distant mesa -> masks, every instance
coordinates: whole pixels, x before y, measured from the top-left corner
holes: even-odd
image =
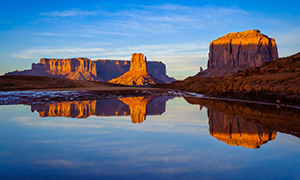
[[[21,75],[42,76],[57,77],[78,80],[106,81],[109,81],[115,78],[119,77],[128,71],[131,65],[131,61],[121,60],[91,60],[87,58],[81,58],[59,59],[52,59],[42,58],[38,64],[33,63],[30,70],[18,71],[18,70],[4,74],[7,75]],[[174,78],[170,78],[166,73],[166,65],[159,61],[152,61],[150,62],[146,62],[147,71],[149,75],[159,80],[160,82],[165,83],[171,82],[175,80]]]
[[[109,82],[117,84],[127,85],[140,86],[144,86],[153,85],[157,83],[163,83],[165,82],[153,76],[149,73],[148,74],[146,59],[143,54],[139,53],[139,54],[134,53],[133,55],[132,53],[131,63],[129,71],[125,73],[121,76],[117,78],[110,80]]]
[[[37,111],[40,117],[53,117],[60,116],[74,118],[87,118],[90,116],[128,116],[130,115],[132,123],[141,123],[145,120],[147,115],[160,115],[164,113],[166,108],[166,101],[174,97],[164,96],[155,97],[151,96],[140,96],[136,97],[124,97],[116,99],[89,100],[83,101],[59,102],[40,105],[31,105],[31,112]]]
[[[211,42],[209,50],[209,57],[207,65],[207,70],[198,73],[197,76],[207,77],[222,76],[235,73],[239,71],[243,71],[250,67],[256,67],[260,66],[265,62],[274,61],[272,60],[278,59],[278,55],[277,46],[275,40],[263,34],[258,30],[251,30],[247,31],[233,33],[230,33]]]

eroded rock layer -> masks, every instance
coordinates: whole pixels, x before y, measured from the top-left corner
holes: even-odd
[[[198,74],[200,76],[208,77],[215,76],[222,76],[244,70],[250,67],[256,67],[261,66],[264,62],[268,62],[273,60],[278,59],[277,45],[274,39],[267,36],[263,34],[258,30],[252,30],[246,31],[233,33],[229,33],[226,35],[215,40],[210,43],[209,56],[208,64],[207,65],[208,69],[205,71]]]

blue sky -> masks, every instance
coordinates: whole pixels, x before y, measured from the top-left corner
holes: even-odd
[[[300,51],[300,13],[298,9],[300,2],[296,1],[252,1],[248,3],[244,1],[215,1],[207,0],[199,1],[191,0],[181,1],[177,0],[167,1],[110,0],[63,1],[54,0],[34,1],[12,1],[1,1],[0,14],[0,74],[18,69],[29,69],[33,62],[39,62],[40,58],[48,57],[55,58],[86,57],[93,59],[130,59],[131,53],[144,53],[149,61],[163,61],[167,66],[168,75],[181,79],[196,74],[201,65],[205,70],[207,64],[209,44],[213,40],[230,32],[235,32],[253,29],[259,29],[262,33],[275,38],[280,56],[287,56]]]

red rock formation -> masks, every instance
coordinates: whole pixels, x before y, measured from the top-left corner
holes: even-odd
[[[119,77],[125,73],[130,70],[130,61],[118,60],[96,60],[94,61],[87,58],[58,59],[48,59],[42,58],[38,64],[33,63],[31,70],[18,71],[18,70],[4,74],[7,75],[20,75],[41,76],[45,76],[65,78],[71,79],[82,80],[108,81],[113,79]],[[158,79],[165,83],[174,81],[176,79],[170,77],[166,75],[166,66],[162,62],[158,61],[153,61],[151,62],[146,62],[147,72],[157,79]],[[140,61],[138,55],[135,63]],[[138,67],[136,64],[132,67]],[[138,69],[134,69],[132,70],[139,71]],[[140,66],[139,68],[145,68]]]
[[[96,66],[95,62],[94,62],[87,58],[83,58],[63,59],[43,59],[45,58],[41,59],[39,64],[42,64],[48,74],[55,76],[61,76],[65,77],[69,79],[86,80],[96,80],[97,73]]]
[[[240,71],[242,71],[250,67],[256,67],[261,66],[264,62],[268,62],[273,60],[278,59],[277,45],[274,39],[270,38],[263,34],[258,30],[251,30],[242,32],[230,33],[211,42],[210,47],[208,64],[208,68],[205,72],[198,73],[198,76],[208,77],[213,76],[223,76],[227,74],[231,74]]]
[[[131,64],[129,71],[117,78],[110,80],[109,82],[117,84],[130,85],[144,86],[151,85],[158,83],[163,83],[163,81],[161,81],[149,74],[147,70],[146,58],[146,56],[144,60],[144,55],[142,54],[138,54],[134,53],[133,55],[132,53]]]

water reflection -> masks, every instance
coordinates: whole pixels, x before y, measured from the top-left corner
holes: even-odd
[[[196,104],[200,106],[200,110],[205,106],[207,109],[208,122],[210,135],[221,141],[233,146],[240,146],[248,148],[255,149],[266,143],[275,139],[278,131],[300,137],[300,123],[299,119],[300,115],[299,110],[288,108],[278,108],[274,106],[270,106],[238,102],[222,101],[209,99],[185,98],[186,101],[191,104]],[[61,102],[52,103],[40,105],[31,105],[31,112],[37,111],[40,117],[52,117],[59,116],[77,118],[86,118],[90,116],[130,116],[132,123],[141,123],[145,120],[147,115],[160,115],[164,113],[166,109],[166,102],[174,97],[164,96],[139,96],[135,97],[125,97],[114,99],[109,99],[85,101]]]
[[[184,99],[191,104],[196,104],[200,105],[200,111],[203,106],[207,107],[207,114],[209,121],[209,127],[210,135],[221,141],[222,141],[229,145],[237,146],[241,146],[254,149],[259,148],[263,144],[275,139],[277,131],[290,134],[299,137],[300,127],[300,122],[299,120],[300,114],[299,110],[290,108],[280,108],[273,106],[269,106],[257,104],[253,104],[238,102],[222,101],[209,99],[189,98]]]
[[[38,105],[31,105],[31,112],[37,111],[40,117],[54,117],[59,116],[75,118],[86,118],[90,116],[125,116],[130,115],[132,123],[141,123],[146,119],[146,115],[160,115],[164,113],[166,108],[166,101],[173,98],[168,96],[139,96],[135,97],[124,97],[116,99],[108,99],[85,101],[57,102],[53,103]]]

